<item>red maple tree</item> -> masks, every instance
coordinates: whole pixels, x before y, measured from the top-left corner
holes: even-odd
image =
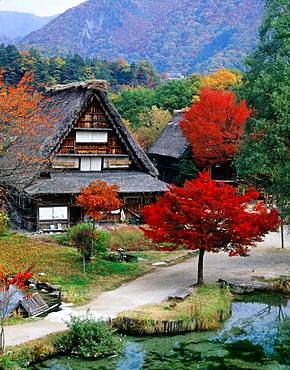
[[[260,194],[255,190],[250,190],[244,195],[238,195],[236,188],[224,183],[211,180],[208,171],[200,174],[198,178],[191,181],[187,181],[182,189],[170,184],[169,189],[155,204],[144,207],[145,222],[150,226],[149,230],[143,229],[144,233],[156,242],[165,242],[171,245],[165,249],[173,250],[180,246],[194,250],[199,250],[198,273],[198,284],[203,284],[203,260],[205,251],[216,253],[220,251],[228,252],[230,256],[244,256],[249,252],[249,248],[255,246],[255,243],[261,241],[263,236],[269,231],[275,231],[279,224],[279,218],[276,210],[269,210],[263,202],[255,202]]]
[[[188,138],[191,145],[193,158],[195,162],[203,167],[217,163],[231,160],[237,152],[244,130],[245,122],[253,111],[247,107],[245,99],[240,103],[237,102],[235,93],[229,91],[215,90],[207,88],[202,88],[200,94],[200,100],[194,103],[188,111],[184,115],[184,119],[180,122],[180,126],[185,136]]]
[[[6,317],[7,317],[10,304],[14,296],[17,292],[17,288],[23,290],[27,288],[26,283],[28,279],[32,277],[32,272],[31,274],[32,266],[24,272],[19,272],[12,277],[9,273],[5,272],[5,268],[0,266],[1,271],[0,272],[0,354],[4,352],[5,348],[4,323]]]
[[[103,218],[105,213],[115,210],[119,209],[122,203],[118,197],[119,187],[117,184],[110,185],[106,182],[101,180],[95,180],[86,187],[81,190],[81,193],[76,199],[77,204],[81,206],[84,210],[86,214],[91,216],[95,220],[93,221],[98,221]]]

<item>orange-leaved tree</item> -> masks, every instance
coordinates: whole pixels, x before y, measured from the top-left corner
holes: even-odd
[[[11,278],[11,274],[7,273],[4,267],[0,266],[0,354],[4,352],[5,348],[5,344],[4,325],[5,320],[9,314],[9,309],[12,302],[13,298],[19,289],[23,290],[27,288],[26,283],[28,279],[32,277],[32,272],[31,274],[32,266],[24,272],[19,272]]]
[[[52,114],[45,112],[44,108],[45,102],[45,97],[32,86],[34,78],[32,73],[26,73],[16,86],[4,84],[4,71],[0,72],[0,184],[5,183],[9,185],[19,185],[22,180],[31,176],[44,161],[41,151],[43,141],[49,134],[49,130],[52,126]]]
[[[184,115],[184,119],[180,122],[180,126],[184,134],[188,139],[191,145],[193,158],[195,162],[203,167],[217,163],[224,162],[232,159],[237,152],[244,132],[245,123],[253,111],[248,108],[245,100],[238,103],[234,92],[201,88],[200,100],[194,103],[188,111]]]
[[[81,206],[84,210],[86,214],[92,217],[94,221],[98,221],[102,219],[106,213],[119,209],[122,203],[118,197],[119,187],[117,184],[110,185],[106,182],[101,180],[96,180],[91,182],[88,186],[83,188],[80,195],[76,199],[77,204]]]
[[[269,210],[262,201],[255,202],[260,194],[255,190],[250,190],[244,195],[238,195],[236,188],[227,184],[211,180],[208,171],[200,174],[198,178],[191,181],[187,181],[182,189],[170,184],[169,191],[160,197],[157,203],[144,208],[145,221],[151,228],[143,229],[144,233],[155,242],[163,242],[170,243],[170,247],[166,247],[167,250],[174,250],[180,246],[188,249],[199,250],[198,271],[198,284],[203,284],[203,260],[205,251],[217,253],[221,251],[228,252],[230,256],[244,256],[249,252],[249,248],[255,246],[267,232],[276,230],[279,225],[279,218],[276,210]]]
[[[101,180],[96,180],[91,182],[88,186],[83,188],[80,195],[76,199],[77,204],[81,206],[84,210],[85,214],[91,216],[93,220],[93,226],[91,229],[91,234],[89,238],[88,234],[83,236],[82,235],[83,243],[79,243],[78,247],[84,259],[84,273],[85,271],[85,260],[91,258],[93,254],[93,250],[95,229],[95,221],[99,221],[104,217],[106,213],[119,209],[121,207],[122,203],[118,197],[119,187],[117,184],[110,185],[106,182]]]

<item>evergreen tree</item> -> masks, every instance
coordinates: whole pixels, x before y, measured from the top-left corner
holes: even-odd
[[[84,80],[86,79],[85,77],[84,70],[86,66],[86,64],[83,58],[76,54],[76,55],[72,56],[68,56],[65,60],[65,64],[63,66],[61,70],[60,77],[60,81],[61,83],[65,83]]]
[[[176,176],[175,184],[178,186],[183,186],[186,180],[191,180],[198,177],[198,172],[199,172],[196,165],[195,164],[192,159],[182,159],[179,164],[177,178]]]
[[[289,216],[289,191],[290,187],[288,134],[290,129],[289,120],[289,92],[290,80],[289,57],[290,33],[290,11],[289,0],[266,0],[265,7],[265,13],[260,30],[260,40],[257,48],[247,61],[248,68],[241,91],[242,96],[254,110],[256,114],[248,121],[246,138],[240,154],[236,162],[238,175],[268,193],[273,195],[273,199],[277,202],[283,217]]]
[[[5,54],[3,60],[3,66],[5,70],[5,82],[8,84],[17,84],[20,80],[23,75],[23,72],[21,66],[21,56],[19,52],[15,46],[13,45],[9,45],[6,47]]]

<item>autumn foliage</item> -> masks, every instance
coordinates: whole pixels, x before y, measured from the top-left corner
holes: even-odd
[[[90,215],[96,222],[103,218],[104,214],[111,211],[119,209],[122,203],[118,197],[119,187],[117,184],[109,185],[107,182],[99,180],[95,180],[86,187],[81,190],[81,194],[76,199],[77,204],[81,206],[84,210],[86,215]]]
[[[6,85],[4,81],[4,71],[0,72],[0,147],[1,165],[0,176],[1,180],[7,180],[16,171],[18,175],[27,174],[29,164],[34,168],[36,163],[44,162],[40,152],[41,144],[41,139],[47,137],[52,121],[50,114],[45,114],[43,110],[44,104],[44,96],[36,90],[32,85],[34,78],[32,74],[25,74],[16,86],[10,85]]]
[[[237,103],[235,94],[229,91],[215,90],[203,88],[200,94],[200,100],[194,103],[188,111],[184,115],[184,120],[179,124],[184,134],[188,139],[191,145],[193,158],[196,163],[202,166],[210,165],[230,160],[237,153],[244,131],[244,126],[252,111],[247,107],[245,99],[241,103]]]
[[[4,293],[8,291],[10,286],[14,286],[20,289],[25,289],[28,287],[24,284],[26,283],[28,279],[32,277],[32,267],[31,267],[24,272],[20,272],[16,273],[12,278],[10,274],[6,273],[5,272],[3,266],[2,268],[1,266],[0,277],[0,293]],[[1,305],[1,301],[0,299],[0,303]]]
[[[0,266],[1,271],[0,272],[0,353],[3,353],[5,348],[4,333],[4,321],[8,312],[9,306],[12,300],[14,295],[17,291],[16,288],[23,290],[27,288],[26,283],[28,279],[32,277],[32,272],[31,274],[32,266],[24,272],[19,272],[12,276],[6,272],[4,267]]]
[[[240,82],[241,78],[237,73],[232,72],[229,70],[225,68],[221,68],[211,74],[203,76],[201,80],[201,87],[204,88],[216,89],[223,90],[227,89],[231,86],[236,85]]]
[[[216,253],[221,251],[228,252],[230,256],[244,256],[249,252],[249,248],[255,246],[255,243],[261,241],[263,236],[269,231],[275,231],[279,224],[278,214],[275,209],[269,210],[262,201],[255,202],[260,194],[255,190],[250,190],[244,195],[238,195],[236,188],[224,183],[211,180],[208,171],[200,174],[198,178],[191,181],[187,181],[182,189],[170,184],[168,192],[161,196],[157,203],[144,208],[145,221],[150,226],[150,230],[144,229],[145,234],[154,241],[170,243],[168,250],[173,250],[182,245],[186,248],[194,250],[200,250],[200,268],[198,282],[203,284],[202,266],[204,250]]]

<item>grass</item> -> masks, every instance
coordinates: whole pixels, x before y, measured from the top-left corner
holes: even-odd
[[[183,301],[176,301],[168,300],[159,304],[145,305],[133,310],[121,312],[116,319],[116,326],[124,330],[124,322],[128,322],[132,320],[137,322],[137,326],[142,334],[153,334],[155,329],[157,333],[161,333],[164,327],[163,322],[183,321],[183,328],[194,330],[212,330],[217,329],[224,320],[230,316],[230,309],[232,300],[232,296],[228,289],[221,289],[218,285],[213,284],[202,287],[195,288],[192,294]]]
[[[18,316],[13,316],[4,320],[4,325],[7,326],[17,325],[26,324],[30,322],[39,321],[42,319],[39,317],[33,317],[25,318]]]
[[[0,355],[0,370],[4,370],[8,369],[12,370],[27,369],[31,365],[35,363],[40,362],[57,355],[58,354],[53,344],[54,340],[62,334],[53,334],[43,338],[28,342],[24,344],[12,347],[8,347],[6,351],[5,355]]]
[[[290,276],[282,275],[278,277],[266,278],[262,276],[255,278],[259,281],[270,284],[268,289],[269,291],[274,293],[289,294],[290,292]]]
[[[99,258],[87,265],[87,275],[83,274],[82,258],[74,247],[61,246],[48,237],[42,240],[39,238],[33,238],[17,233],[11,233],[0,238],[0,264],[11,274],[18,271],[26,270],[29,266],[33,266],[33,274],[36,279],[59,285],[64,292],[65,300],[80,305],[88,302],[91,296],[101,291],[114,289],[123,283],[131,280],[153,270],[152,262],[166,259],[171,256],[181,255],[185,253],[181,251],[170,254],[170,252],[146,251],[147,260],[136,263],[113,262]]]

